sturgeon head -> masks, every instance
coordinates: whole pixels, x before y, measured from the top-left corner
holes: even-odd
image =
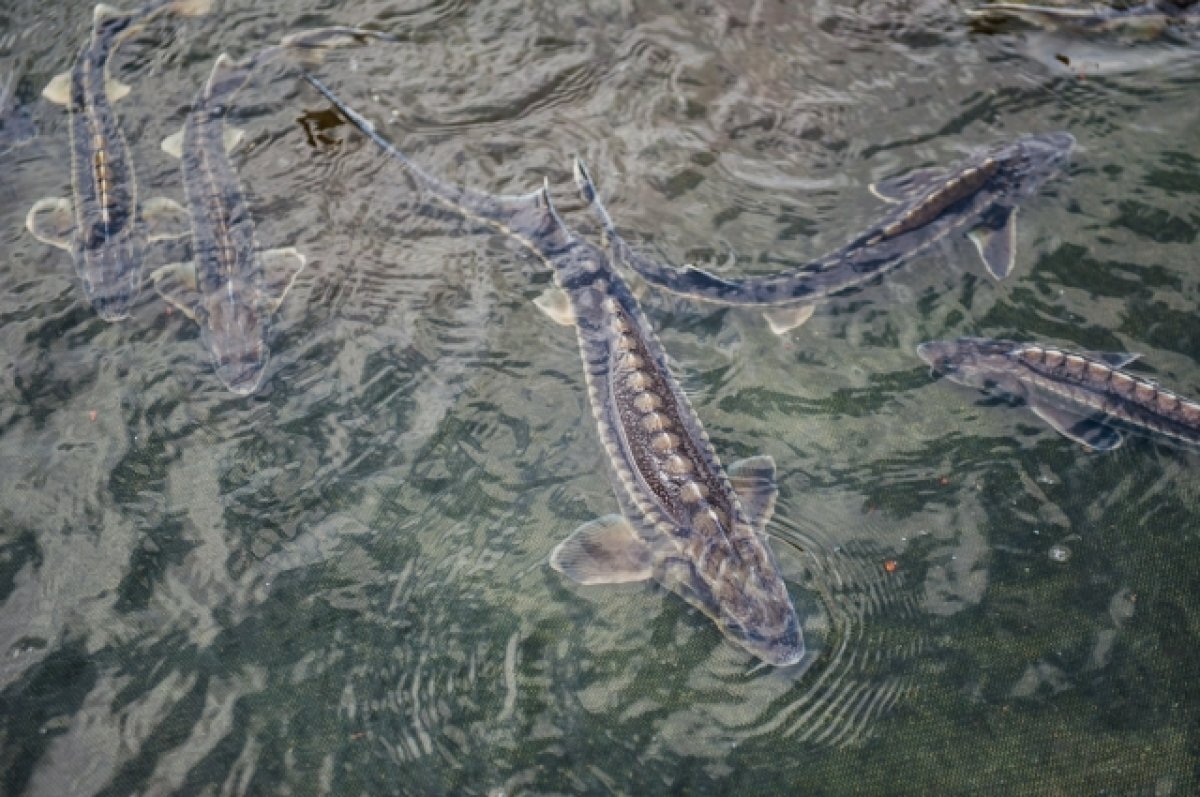
[[[1011,341],[969,337],[964,337],[953,340],[924,342],[917,347],[917,353],[935,373],[961,385],[982,389],[1004,384],[1006,376],[1015,373],[1016,367],[1012,360],[1012,353],[1021,345]]]

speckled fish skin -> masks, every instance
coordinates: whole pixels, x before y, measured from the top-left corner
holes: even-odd
[[[1171,2],[1163,0],[1158,2],[1148,2],[1125,8],[1067,7],[1043,6],[1020,3],[990,3],[965,12],[971,19],[983,21],[1017,19],[1040,27],[1069,29],[1086,35],[1127,34],[1145,38],[1156,37],[1176,28],[1193,27],[1200,23],[1200,9],[1190,2]]]
[[[191,221],[196,288],[200,300],[194,312],[206,346],[211,352],[219,379],[232,391],[244,394],[254,392],[260,384],[269,358],[268,323],[271,311],[263,294],[264,272],[249,206],[226,151],[224,120],[228,104],[249,78],[256,63],[253,58],[240,65],[222,55],[214,67],[209,79],[196,99],[183,127],[181,171],[187,209]]]
[[[525,245],[553,270],[556,284],[567,294],[576,330],[593,414],[614,478],[614,488],[624,517],[651,554],[652,577],[712,619],[729,639],[769,664],[784,666],[800,661],[805,649],[798,619],[772,553],[751,522],[692,407],[667,366],[663,350],[634,297],[602,249],[573,235],[554,211],[547,189],[522,197],[494,197],[453,187],[427,174],[375,132],[374,127],[337,98],[314,77],[308,80],[356,126],[409,172],[429,195],[461,214],[500,229]]]
[[[234,393],[245,395],[255,392],[263,381],[270,354],[268,342],[271,318],[304,264],[304,257],[293,249],[260,250],[249,205],[227,151],[231,145],[225,120],[230,103],[257,69],[289,51],[338,46],[341,40],[395,39],[387,34],[346,27],[329,27],[290,34],[278,45],[266,47],[239,62],[224,54],[220,55],[184,123],[178,152],[193,244],[193,262],[173,265],[155,272],[155,283],[162,295],[197,321],[221,382]],[[176,282],[174,295],[163,290],[162,273],[185,266],[195,278],[185,297]],[[277,273],[267,273],[270,265]]]
[[[107,94],[108,64],[115,49],[136,26],[173,7],[175,0],[160,0],[129,13],[104,15],[98,10],[89,42],[82,48],[71,70],[68,105],[75,233],[71,248],[74,264],[88,300],[100,316],[111,321],[126,318],[141,289],[143,256],[147,241],[139,222],[137,186],[128,146]]]
[[[1033,407],[1051,405],[1068,410],[1082,419],[1147,435],[1158,435],[1178,443],[1200,446],[1200,403],[1172,392],[1151,381],[1122,370],[1115,365],[1131,361],[1136,355],[1069,352],[1056,346],[979,338],[961,338],[951,341],[931,341],[918,346],[918,354],[935,370],[957,383],[1001,392],[1024,399]]]
[[[1075,143],[1069,132],[1030,135],[991,149],[947,171],[925,189],[903,199],[902,204],[843,247],[804,266],[771,275],[729,279],[690,266],[678,268],[635,255],[610,229],[621,259],[653,285],[689,298],[737,306],[776,306],[815,301],[859,285],[896,268],[951,235],[969,230],[994,209],[1012,210],[1020,200],[1034,194],[1068,156]]]

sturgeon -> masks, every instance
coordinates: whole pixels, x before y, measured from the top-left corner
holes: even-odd
[[[0,154],[3,154],[30,141],[37,133],[36,127],[27,109],[21,104],[17,95],[18,75],[17,71],[8,71],[0,88]]]
[[[72,198],[45,198],[35,203],[26,217],[26,228],[39,240],[70,252],[86,297],[100,316],[110,322],[126,318],[141,289],[144,251],[148,242],[179,237],[186,232],[186,217],[181,205],[167,198],[158,198],[139,204],[136,180],[128,147],[111,104],[130,93],[130,88],[109,76],[109,61],[121,43],[151,19],[168,10],[187,17],[207,13],[210,0],[155,0],[132,12],[123,12],[102,4],[95,6],[91,35],[69,71],[54,78],[42,92],[48,100],[67,107],[69,114]]]
[[[207,82],[197,96],[180,132],[163,141],[163,150],[181,160],[181,171],[193,241],[193,260],[169,264],[155,270],[150,277],[159,295],[200,325],[202,338],[214,361],[217,376],[228,389],[243,396],[258,390],[269,362],[269,323],[307,261],[294,247],[261,250],[250,211],[228,154],[243,137],[243,132],[224,123],[229,104],[257,68],[287,51],[319,50],[369,38],[395,40],[387,34],[345,27],[331,27],[296,33],[238,63],[224,52],[217,58]]]
[[[1154,0],[1125,8],[1061,7],[1007,2],[993,3],[965,11],[968,17],[979,22],[991,22],[1016,20],[1047,29],[1062,29],[1089,36],[1117,35],[1146,40],[1193,30],[1200,24],[1200,9],[1194,2],[1172,2],[1168,0]]]
[[[1200,445],[1200,402],[1183,397],[1153,382],[1121,369],[1140,355],[1121,352],[1071,352],[1054,346],[980,338],[966,337],[955,340],[925,342],[917,348],[918,355],[936,371],[956,383],[989,390],[1024,400],[1032,411],[1059,433],[1096,451],[1110,451],[1123,444],[1126,430],[1147,435],[1161,435],[1177,443]]]
[[[527,195],[499,197],[449,185],[420,168],[310,74],[305,78],[354,126],[407,171],[419,188],[440,204],[468,218],[498,229],[522,244],[552,270],[556,286],[536,304],[556,322],[574,326],[580,348],[590,403],[621,511],[583,524],[552,550],[550,567],[583,585],[657,581],[714,621],[727,638],[770,665],[786,666],[800,661],[806,650],[798,618],[763,532],[777,498],[774,461],[768,456],[750,457],[724,469],[699,419],[669,368],[663,349],[630,290],[602,249],[570,232],[555,210],[545,181],[541,190]],[[585,165],[575,160],[576,181],[582,191],[588,180]]]
[[[1012,270],[1015,258],[1017,202],[1036,193],[1068,156],[1076,141],[1068,132],[1026,136],[990,149],[949,168],[926,168],[881,181],[870,187],[875,196],[898,206],[844,246],[803,266],[769,275],[727,279],[690,265],[678,268],[640,256],[621,238],[590,181],[586,189],[615,260],[629,266],[649,283],[685,297],[734,306],[768,307],[765,314],[773,331],[780,335],[804,323],[812,314],[818,301],[891,271],[955,233],[967,231],[989,272],[997,279],[1004,279]]]

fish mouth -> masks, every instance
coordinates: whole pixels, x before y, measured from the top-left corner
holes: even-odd
[[[948,374],[954,370],[954,364],[951,345],[943,341],[929,341],[919,344],[916,348],[916,353],[929,368],[932,377],[937,377]]]
[[[768,636],[757,631],[733,627],[726,625],[723,630],[730,637],[746,650],[767,664],[777,667],[784,667],[796,664],[803,659],[807,651],[797,616],[792,612],[782,632]]]
[[[930,341],[919,344],[916,348],[916,353],[924,362],[932,367],[935,365],[935,361],[938,357],[942,346],[937,342]]]
[[[99,317],[108,322],[114,322],[126,319],[131,316],[131,303],[127,301],[107,301],[100,299],[93,299],[91,303],[95,311]]]
[[[219,362],[216,367],[217,375],[226,388],[235,394],[245,396],[256,392],[262,383],[265,372],[265,362],[254,360],[250,361],[241,361]]]
[[[766,641],[755,646],[750,652],[766,663],[776,667],[785,667],[797,664],[803,659],[807,651],[806,646],[798,627],[792,629],[785,635],[777,639]]]
[[[1061,152],[1065,155],[1070,153],[1075,147],[1077,142],[1074,136],[1070,133],[1066,131],[1058,131],[1044,134],[1039,138],[1052,148]]]

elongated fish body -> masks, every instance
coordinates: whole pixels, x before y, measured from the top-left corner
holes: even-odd
[[[1037,192],[1073,148],[1074,138],[1065,132],[1028,136],[992,149],[949,169],[923,169],[873,185],[872,192],[897,206],[847,245],[804,266],[771,275],[726,279],[692,266],[678,268],[636,255],[617,233],[615,226],[599,201],[592,202],[617,260],[630,266],[649,283],[689,298],[735,306],[790,307],[800,309],[767,315],[778,334],[799,325],[811,315],[812,303],[831,295],[858,286],[905,263],[953,234],[968,231],[989,271],[997,280],[1006,277],[1014,265],[1017,202]]]
[[[918,346],[918,355],[939,373],[960,384],[992,390],[1024,400],[1032,411],[1063,435],[1092,449],[1106,451],[1119,447],[1124,441],[1124,431],[1163,436],[1176,443],[1200,445],[1200,402],[1184,398],[1150,381],[1120,369],[1139,357],[1130,353],[1070,352],[1053,346],[978,338],[961,338],[951,341],[931,341]]]
[[[34,205],[27,218],[27,227],[40,240],[70,251],[86,296],[99,315],[111,322],[126,317],[141,288],[144,249],[148,241],[176,237],[185,231],[181,208],[171,200],[157,199],[139,206],[138,190],[129,149],[111,104],[130,90],[109,76],[109,60],[121,42],[152,18],[168,10],[191,16],[207,12],[207,0],[158,0],[128,14],[101,4],[95,7],[91,36],[70,70],[57,78],[42,92],[48,99],[66,105],[69,112],[72,199],[45,198]]]
[[[224,53],[217,58],[207,83],[198,95],[180,133],[163,141],[163,149],[179,158],[193,243],[193,261],[166,265],[151,275],[158,294],[200,324],[202,337],[213,358],[218,377],[229,390],[244,395],[255,392],[261,384],[269,359],[270,320],[306,263],[304,256],[292,247],[261,251],[248,203],[228,154],[239,141],[243,133],[224,124],[229,105],[257,68],[288,51],[329,47],[364,38],[391,38],[383,34],[338,26],[289,35],[278,45],[270,46],[238,63]]]
[[[27,110],[19,104],[17,94],[18,74],[14,71],[7,73],[0,84],[0,155],[29,142],[36,134],[36,127]]]
[[[553,270],[558,290],[537,302],[554,320],[574,325],[582,356],[591,406],[611,470],[621,513],[585,523],[553,550],[550,565],[582,585],[656,580],[714,620],[728,638],[762,660],[779,667],[800,661],[805,650],[799,622],[774,558],[761,535],[775,503],[774,462],[768,457],[754,457],[723,469],[705,431],[668,367],[662,348],[629,289],[601,249],[573,235],[554,210],[547,189],[521,197],[494,197],[453,187],[421,170],[311,75],[307,79],[357,127],[409,171],[419,186],[442,204],[503,231],[527,247]],[[587,171],[577,161],[577,180],[583,185]]]
[[[1200,25],[1200,9],[1189,3],[1173,3],[1165,0],[1161,2],[1149,2],[1127,8],[1061,7],[1016,3],[990,3],[965,12],[970,18],[985,22],[992,21],[1017,20],[1046,29],[1062,29],[1089,36],[1116,35],[1150,40],[1169,31]]]

